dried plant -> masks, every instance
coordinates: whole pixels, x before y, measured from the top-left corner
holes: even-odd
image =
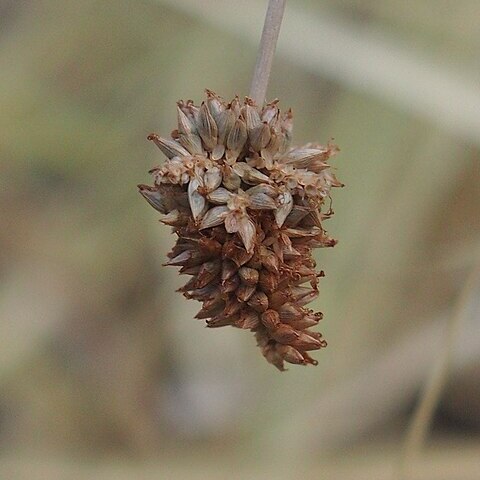
[[[321,223],[334,212],[321,210],[333,187],[341,186],[326,161],[339,150],[333,143],[326,146],[311,144],[298,148],[290,148],[292,125],[292,111],[281,114],[275,100],[260,110],[249,97],[242,104],[237,97],[228,104],[210,90],[206,90],[207,99],[198,107],[191,101],[178,101],[178,129],[173,131],[169,140],[153,134],[148,137],[168,158],[164,164],[151,170],[154,186],[139,185],[140,192],[153,207],[163,214],[161,221],[172,227],[178,238],[166,264],[181,267],[180,273],[193,277],[180,289],[186,298],[200,300],[203,304],[195,318],[205,319],[208,327],[213,328],[229,325],[253,331],[265,358],[279,369],[284,371],[284,361],[295,364],[318,364],[307,352],[327,346],[321,334],[310,330],[323,316],[304,307],[318,296],[318,283],[324,272],[316,272],[311,249],[334,246],[337,242],[328,236]]]

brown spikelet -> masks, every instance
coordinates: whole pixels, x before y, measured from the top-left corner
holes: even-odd
[[[281,115],[276,100],[259,109],[249,97],[242,105],[237,97],[228,104],[210,90],[206,90],[207,98],[199,108],[190,101],[177,103],[178,128],[172,132],[171,139],[164,139],[155,134],[148,136],[168,158],[162,165],[152,170],[154,186],[139,185],[139,191],[151,206],[162,214],[161,222],[171,226],[178,239],[165,264],[180,267],[180,273],[190,275],[190,279],[180,290],[186,298],[199,300],[203,306],[195,317],[206,321],[208,327],[215,328],[229,325],[255,332],[257,343],[266,359],[280,370],[284,370],[284,362],[303,365],[318,363],[307,352],[324,348],[327,344],[320,334],[310,330],[323,316],[305,307],[318,296],[318,279],[324,276],[323,271],[317,272],[312,254],[313,248],[332,247],[337,242],[326,234],[322,222],[333,214],[333,210],[322,211],[325,200],[330,198],[331,188],[343,186],[336,178],[327,162],[339,150],[333,143],[326,146],[311,144],[302,147],[290,147],[292,124],[291,110]]]

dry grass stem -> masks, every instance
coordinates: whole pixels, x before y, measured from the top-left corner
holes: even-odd
[[[265,100],[269,79],[278,37],[286,3],[286,0],[269,0],[266,16],[255,67],[250,90],[250,97],[255,101],[257,105],[261,107]]]
[[[422,392],[421,397],[406,435],[404,447],[401,455],[397,478],[401,480],[408,478],[409,472],[413,467],[421,452],[436,409],[447,381],[450,367],[451,367],[455,344],[462,322],[467,314],[469,305],[478,288],[480,280],[480,261],[477,260],[476,264],[464,284],[453,313],[448,320],[444,337],[444,344],[437,361],[434,366]]]

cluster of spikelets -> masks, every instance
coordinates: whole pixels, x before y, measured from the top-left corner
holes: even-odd
[[[192,101],[178,102],[178,129],[173,131],[169,140],[153,134],[148,137],[167,157],[166,163],[151,170],[155,186],[138,185],[140,192],[153,207],[163,214],[161,221],[172,227],[178,238],[166,264],[181,267],[180,273],[190,275],[191,279],[180,289],[185,297],[202,301],[202,307],[195,318],[205,319],[208,327],[233,326],[255,332],[257,342],[265,358],[279,369],[284,371],[284,362],[295,364],[318,364],[307,352],[327,346],[320,333],[309,331],[323,316],[304,307],[318,296],[318,279],[324,275],[316,271],[311,249],[334,246],[336,242],[326,234],[321,223],[333,213],[330,209],[322,213],[321,208],[333,187],[341,186],[326,161],[339,150],[336,146],[311,144],[298,148],[291,148],[292,116],[291,111],[281,114],[275,100],[260,110],[249,97],[242,104],[237,97],[229,104],[207,89],[207,98],[199,108]]]

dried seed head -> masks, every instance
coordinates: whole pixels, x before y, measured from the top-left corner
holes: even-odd
[[[242,105],[237,96],[228,104],[212,91],[206,90],[207,99],[199,108],[190,100],[177,103],[177,128],[168,140],[153,134],[147,138],[156,144],[168,159],[152,171],[154,186],[138,185],[140,193],[152,207],[162,214],[161,221],[171,226],[178,239],[165,264],[181,267],[180,272],[192,276],[180,290],[185,297],[202,301],[202,307],[195,318],[205,319],[209,328],[231,326],[254,331],[257,343],[266,359],[280,370],[284,371],[284,362],[301,365],[317,364],[306,352],[327,346],[320,334],[309,330],[319,322],[322,315],[304,307],[318,296],[318,279],[311,249],[332,246],[337,242],[327,235],[322,223],[333,214],[330,206],[322,212],[325,201],[330,198],[331,189],[342,186],[333,173],[327,160],[339,151],[333,143],[326,146],[313,144],[290,149],[292,134],[292,114],[290,110],[281,115],[277,99],[261,109],[248,97]]]

